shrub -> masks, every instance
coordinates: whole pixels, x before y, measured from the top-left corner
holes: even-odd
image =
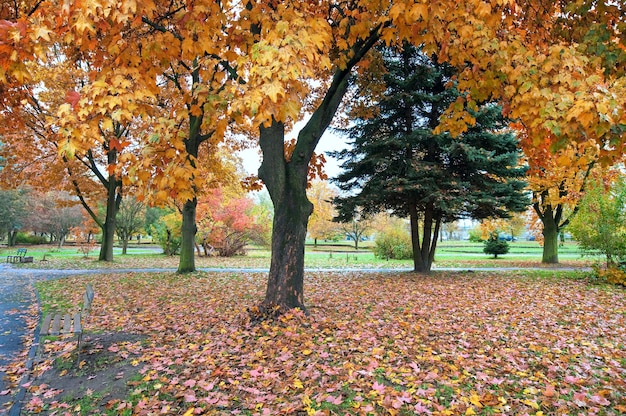
[[[509,250],[509,244],[504,240],[499,240],[497,232],[492,232],[489,237],[488,241],[485,241],[485,245],[483,251],[487,254],[492,254],[496,259],[498,255],[508,254]]]
[[[182,219],[178,213],[170,213],[158,219],[151,227],[151,235],[159,244],[162,247],[164,254],[172,256],[178,254],[181,243],[181,233]]]
[[[30,244],[34,245],[39,244],[44,244],[48,243],[47,237],[24,233],[25,232],[19,232],[16,237],[16,244]]]
[[[399,229],[389,229],[378,234],[375,241],[374,253],[376,257],[388,259],[413,259],[413,254],[410,234]]]
[[[604,281],[611,284],[618,285],[626,286],[626,271],[622,267],[618,267],[611,265],[606,268],[594,267],[594,272],[597,277],[600,281]]]
[[[472,242],[481,242],[486,241],[482,238],[482,234],[481,230],[476,227],[469,232],[469,241]]]

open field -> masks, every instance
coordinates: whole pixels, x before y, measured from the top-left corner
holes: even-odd
[[[276,320],[255,321],[255,305],[262,298],[266,276],[262,273],[198,273],[182,276],[171,273],[130,273],[71,277],[37,284],[44,308],[79,303],[83,285],[91,281],[97,293],[87,327],[89,334],[77,366],[73,340],[48,342],[45,349],[51,356],[34,368],[38,376],[29,389],[26,408],[29,414],[119,414],[304,415],[350,414],[435,415],[616,415],[626,412],[626,301],[624,289],[590,283],[582,272],[547,271],[437,272],[428,277],[409,273],[307,272],[304,292],[310,315],[295,312]]]
[[[98,251],[91,251],[87,258],[75,247],[69,246],[60,249],[50,246],[28,246],[28,255],[34,257],[34,263],[15,266],[30,268],[82,269],[101,268],[177,268],[178,257],[167,257],[161,254],[160,247],[149,245],[129,247],[129,255],[122,256],[119,248],[114,249],[115,258],[113,263],[97,262]],[[511,250],[509,254],[494,259],[482,252],[483,245],[479,243],[451,241],[439,243],[434,268],[525,267],[543,267],[541,263],[542,248],[537,243],[522,241],[510,243]],[[349,244],[320,244],[316,247],[307,244],[305,259],[305,266],[310,269],[325,268],[371,268],[412,269],[412,261],[408,260],[401,261],[380,259],[375,257],[368,247],[372,244],[366,241],[365,248],[356,251]],[[204,257],[196,257],[197,268],[269,268],[270,251],[260,248],[251,248],[247,255],[230,258]],[[575,243],[566,243],[560,250],[559,256],[562,266],[573,267],[586,267],[603,259],[599,256],[582,256]],[[2,248],[0,252],[0,257],[15,253],[15,249]],[[41,262],[45,255],[47,261]]]

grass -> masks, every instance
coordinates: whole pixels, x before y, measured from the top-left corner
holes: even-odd
[[[114,262],[97,262],[98,251],[92,251],[87,258],[75,247],[67,246],[60,249],[49,246],[28,246],[28,255],[34,257],[34,263],[14,265],[16,267],[46,269],[88,269],[111,268],[176,268],[178,264],[178,257],[165,257],[157,246],[150,245],[130,246],[127,255],[121,256],[121,248],[114,248]],[[541,267],[542,247],[534,242],[519,241],[510,243],[510,253],[495,259],[483,253],[483,243],[473,243],[466,241],[446,241],[438,244],[434,268],[460,268]],[[340,244],[325,244],[320,243],[316,246],[306,245],[305,264],[306,269],[350,268],[395,269],[412,269],[412,260],[388,260],[376,258],[371,250],[372,242],[363,242],[364,248],[357,251],[347,241]],[[269,268],[270,252],[265,248],[251,247],[246,255],[230,258],[196,257],[196,267],[201,268]],[[575,243],[568,242],[559,248],[560,265],[572,267],[587,267],[603,259],[599,256],[584,256]],[[0,256],[10,255],[15,252],[14,248],[0,249]],[[45,257],[47,261],[41,261]]]

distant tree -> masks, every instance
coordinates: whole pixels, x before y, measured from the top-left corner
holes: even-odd
[[[51,191],[43,193],[42,192],[32,191],[28,200],[28,214],[26,220],[26,228],[40,235],[48,235],[50,238],[50,243],[56,242],[59,247],[62,247],[66,239],[74,228],[80,227],[81,223],[85,221],[85,215],[79,205],[78,199],[67,192],[61,191]]]
[[[143,227],[146,233],[154,238],[157,238],[153,235],[153,231],[155,230],[154,226],[159,220],[159,219],[173,211],[169,208],[163,207],[154,207],[150,206],[146,208]]]
[[[387,259],[397,259],[401,260],[406,259],[411,259],[413,254],[410,234],[406,228],[396,227],[391,227],[384,230],[376,235],[374,253],[376,257]]]
[[[254,198],[255,202],[251,210],[251,214],[256,223],[265,224],[264,230],[264,234],[260,236],[258,242],[264,246],[269,247],[271,239],[273,216],[274,214],[272,202],[266,190],[257,193]]]
[[[500,255],[507,254],[509,251],[509,244],[504,240],[499,239],[498,232],[492,232],[489,237],[484,243],[484,247],[483,251],[487,254],[491,254],[496,258]]]
[[[58,248],[62,247],[73,228],[78,227],[85,219],[82,208],[74,201],[73,205],[71,202],[66,205],[62,202],[58,205],[50,210],[49,215],[50,222],[49,225],[49,229],[54,241],[56,241]]]
[[[145,215],[146,209],[145,204],[133,197],[126,197],[122,202],[117,212],[117,216],[115,224],[118,237],[122,242],[122,253],[123,255],[127,254],[128,243],[132,237],[143,229],[143,225],[145,222]]]
[[[448,240],[452,240],[455,238],[455,234],[459,232],[460,229],[457,221],[452,221],[454,222],[450,222],[444,223],[442,225],[442,231],[441,236],[443,237],[445,233]]]
[[[29,192],[25,189],[16,189],[12,190],[0,190],[0,235],[6,236],[8,246],[14,246],[18,231],[22,229],[26,221],[28,212],[27,209],[27,201]]]
[[[351,214],[350,218],[342,217],[336,218],[340,225],[342,231],[353,243],[355,250],[358,250],[360,241],[369,235],[373,228],[373,223],[372,219],[363,215],[359,212]]]
[[[626,180],[623,175],[605,182],[597,174],[589,179],[587,189],[579,204],[577,216],[573,218],[568,227],[573,236],[584,251],[590,253],[602,253],[606,258],[607,267],[613,265],[619,260],[626,258]]]
[[[482,220],[478,226],[478,230],[481,234],[481,240],[487,240],[492,233],[495,232],[499,235],[503,235],[512,240],[521,234],[525,228],[527,219],[526,213],[514,213],[508,218],[487,218]]]
[[[198,229],[197,238],[202,246],[206,255],[214,252],[221,257],[229,257],[245,253],[245,246],[250,243],[267,244],[266,238],[268,233],[269,224],[261,218],[253,218],[254,202],[249,198],[242,195],[227,196],[220,187],[207,192],[198,202]]]
[[[529,199],[523,194],[525,169],[518,167],[519,150],[515,136],[506,130],[507,122],[502,116],[500,107],[490,104],[468,110],[477,122],[458,138],[454,138],[448,133],[434,134],[440,119],[451,103],[457,101],[459,94],[454,88],[449,88],[454,72],[450,67],[431,59],[415,47],[406,44],[402,49],[383,48],[379,50],[387,73],[382,94],[368,84],[360,87],[356,94],[361,100],[355,99],[354,125],[344,131],[352,141],[351,149],[334,153],[343,163],[344,172],[335,179],[341,190],[352,192],[349,196],[337,198],[340,219],[349,221],[356,207],[361,207],[365,215],[387,210],[398,216],[410,218],[415,272],[430,272],[442,223],[451,222],[464,217],[479,219],[490,217],[507,217],[511,212],[524,211]],[[373,102],[363,115],[361,102]],[[373,106],[376,114],[370,114]]]
[[[600,157],[600,146],[592,141],[570,144],[554,153],[549,149],[540,147],[525,149],[525,156],[529,162],[530,167],[527,178],[529,184],[528,188],[532,191],[532,207],[534,211],[534,216],[540,223],[540,238],[543,244],[542,263],[555,264],[559,262],[558,257],[559,237],[570,222],[577,214],[581,197],[585,192],[586,182],[593,171]],[[519,135],[523,137],[523,130]]]
[[[177,212],[173,210],[159,217],[155,222],[150,225],[151,235],[159,244],[163,250],[163,253],[168,256],[172,256],[178,254],[181,244],[182,233],[181,229],[182,225],[182,216]]]
[[[312,182],[310,187],[307,190],[307,196],[313,205],[313,212],[309,218],[308,228],[309,237],[313,239],[316,247],[318,239],[331,239],[342,233],[340,228],[337,223],[333,221],[336,211],[332,202],[338,195],[337,190],[331,187],[327,181],[321,180],[317,180]]]

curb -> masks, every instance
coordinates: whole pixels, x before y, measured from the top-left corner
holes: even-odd
[[[35,329],[32,346],[30,348],[25,366],[25,372],[19,382],[19,389],[14,398],[14,402],[9,412],[9,416],[20,416],[24,399],[26,394],[26,388],[23,386],[31,380],[34,361],[37,354],[39,343],[40,321]],[[41,305],[38,291],[35,289],[36,300],[39,306]]]

